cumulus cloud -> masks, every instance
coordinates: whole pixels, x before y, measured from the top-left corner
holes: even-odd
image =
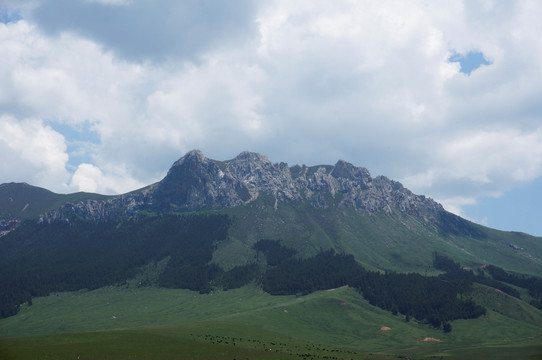
[[[410,187],[421,193],[433,192],[439,195],[438,200],[455,212],[460,213],[461,206],[476,204],[476,198],[487,196],[492,197],[499,197],[505,191],[519,184],[528,182],[542,176],[542,128],[535,132],[521,132],[514,128],[504,128],[497,131],[485,131],[475,132],[444,141],[435,150],[431,167],[422,172],[403,179]]]
[[[415,135],[442,118],[441,108],[446,105],[447,99],[442,97],[445,81],[459,72],[456,65],[447,62],[449,52],[442,34],[433,22],[432,15],[401,3],[396,3],[379,6],[365,2],[353,5],[345,2],[321,3],[314,6],[305,5],[292,8],[270,10],[261,17],[262,38],[260,50],[266,68],[272,74],[265,100],[268,111],[284,122],[285,135],[304,133],[304,138],[313,141],[316,148],[327,145],[336,149],[345,148],[344,155],[350,158],[354,149],[367,155],[356,156],[368,166],[380,172],[378,155],[370,155],[376,149],[382,149],[389,156],[396,152],[397,163],[402,162],[403,151],[396,151],[398,146],[403,148],[410,135]],[[320,154],[314,154],[310,160],[315,161]]]
[[[100,168],[92,164],[83,163],[78,166],[73,175],[70,182],[70,185],[80,191],[106,194],[111,193],[121,193],[126,192],[126,189],[132,189],[144,186],[145,185],[130,177],[123,168],[108,169],[111,170],[105,175]]]
[[[542,102],[538,101],[542,90],[542,46],[540,42],[542,7],[537,1],[493,2],[359,1],[292,1],[217,3],[95,0],[91,1],[53,0],[26,2],[20,20],[0,25],[0,44],[4,60],[0,64],[0,115],[21,127],[25,118],[32,118],[45,130],[45,123],[76,128],[84,124],[96,135],[93,141],[86,158],[70,169],[74,177],[62,180],[62,186],[111,193],[126,191],[161,178],[171,163],[188,150],[199,147],[210,157],[227,160],[243,150],[261,151],[275,161],[312,164],[333,163],[340,158],[401,181],[416,192],[432,196],[458,213],[484,196],[497,196],[520,184],[542,176]],[[487,63],[465,75],[459,63],[449,60],[455,54],[483,56]],[[73,161],[77,156],[69,146],[61,151]],[[12,14],[16,2],[8,2]]]
[[[3,84],[0,91],[0,102],[3,110],[20,115],[37,114],[42,117],[75,124],[87,121],[98,121],[109,116],[127,116],[122,111],[129,105],[131,89],[137,88],[141,66],[121,62],[113,58],[111,54],[103,51],[100,46],[87,40],[67,35],[63,35],[52,40],[42,35],[35,26],[22,20],[11,24],[0,24],[0,39],[5,56],[0,68],[0,76]]]
[[[68,158],[64,137],[43,124],[41,120],[32,118],[19,120],[12,116],[0,115],[0,151],[2,155],[0,161],[0,182],[9,182],[14,181],[38,184],[57,190],[63,187],[69,177],[66,165]]]
[[[211,47],[238,46],[240,42],[250,39],[257,29],[253,20],[255,5],[254,1],[246,0],[231,2],[211,2],[192,0],[185,1],[165,0],[159,3],[149,0],[130,1],[112,0],[89,1],[65,0],[50,0],[41,2],[32,13],[32,19],[49,34],[58,34],[64,32],[72,32],[105,45],[112,51],[126,59],[138,61],[157,61],[185,59],[194,60]]]

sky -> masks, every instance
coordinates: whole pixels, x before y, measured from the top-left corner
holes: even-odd
[[[285,1],[67,0],[0,0],[0,182],[25,182],[61,193],[84,191],[111,194],[125,193],[162,179],[173,162],[192,149],[201,149],[209,159],[227,160],[246,150],[265,154],[271,161],[305,165],[334,164],[339,158],[368,169],[373,176],[383,175],[398,181],[417,194],[430,196],[450,211],[487,226],[542,236],[542,2],[474,0],[424,1],[383,0]]]

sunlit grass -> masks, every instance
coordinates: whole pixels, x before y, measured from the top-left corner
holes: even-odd
[[[518,300],[486,287],[479,287],[473,297],[486,299],[486,306],[500,306],[479,319],[452,321],[453,331],[449,334],[414,321],[406,322],[403,316],[396,316],[368,304],[356,290],[347,287],[329,291],[321,291],[305,296],[270,296],[253,285],[239,289],[202,295],[193,291],[150,288],[131,289],[110,287],[88,292],[62,293],[35,299],[32,306],[24,306],[17,316],[0,320],[2,359],[76,359],[126,359],[130,358],[163,359],[256,359],[260,358],[287,359],[298,353],[309,350],[335,356],[341,351],[345,358],[361,358],[370,353],[369,358],[385,358],[389,355],[417,357],[472,358],[507,358],[504,354],[515,354],[515,358],[535,358],[541,354],[542,312]],[[426,337],[437,338],[440,342],[423,342]],[[252,339],[250,343],[230,340],[234,338]],[[390,331],[381,331],[382,326],[390,327]],[[530,316],[533,321],[525,321],[524,316]]]

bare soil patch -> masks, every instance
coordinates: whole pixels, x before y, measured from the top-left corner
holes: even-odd
[[[430,337],[426,337],[426,338],[422,340],[425,342],[439,342],[442,340]]]

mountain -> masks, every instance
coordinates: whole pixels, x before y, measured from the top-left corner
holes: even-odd
[[[502,232],[477,225],[444,210],[440,204],[422,195],[416,195],[397,182],[382,176],[372,177],[367,169],[340,160],[334,165],[311,166],[297,165],[290,167],[285,163],[272,163],[266,156],[245,151],[229,161],[219,161],[206,158],[201,151],[194,150],[189,152],[173,164],[164,179],[159,182],[123,195],[109,197],[84,193],[60,195],[24,184],[3,184],[0,188],[0,215],[4,233],[12,229],[19,221],[33,217],[41,223],[68,222],[78,220],[98,222],[118,222],[145,214],[189,213],[207,211],[221,212],[235,218],[226,240],[220,243],[213,255],[213,261],[226,269],[249,262],[255,253],[251,246],[263,238],[280,239],[283,244],[295,249],[303,256],[312,256],[322,249],[333,249],[340,252],[353,254],[359,262],[372,269],[425,272],[432,262],[434,250],[450,255],[467,266],[478,266],[488,263],[497,264],[511,270],[533,274],[542,274],[542,243],[539,238],[520,233]]]
[[[487,264],[497,265],[505,270],[534,275],[542,275],[542,242],[539,238],[520,233],[503,232],[477,225],[448,212],[431,198],[414,194],[399,183],[382,176],[372,177],[367,169],[340,160],[334,165],[311,166],[297,165],[290,167],[285,163],[273,163],[266,157],[257,153],[243,152],[233,159],[225,161],[210,160],[199,150],[189,152],[173,164],[163,180],[127,194],[106,197],[98,194],[81,193],[62,195],[25,184],[4,184],[0,186],[2,239],[0,260],[15,267],[29,263],[19,270],[31,277],[31,270],[45,273],[53,268],[59,273],[68,263],[80,277],[67,287],[76,289],[82,282],[91,288],[125,280],[136,275],[142,266],[171,257],[161,284],[207,290],[218,273],[257,263],[262,251],[256,247],[263,239],[271,240],[294,252],[298,258],[309,259],[328,249],[340,254],[351,254],[359,264],[370,270],[427,273],[436,273],[433,264],[436,252],[447,255],[464,266],[478,268]],[[196,281],[188,280],[181,286],[175,278],[190,256],[198,260],[191,261],[204,275]],[[102,276],[93,276],[91,283],[82,273],[93,271],[83,265],[103,263]],[[128,253],[134,259],[116,263],[112,259],[121,257]],[[205,229],[211,226],[221,230],[212,233]],[[181,245],[188,250],[181,256]],[[82,265],[71,264],[74,258]],[[177,239],[184,232],[183,241]]]
[[[397,182],[382,176],[372,177],[367,169],[340,160],[334,165],[311,166],[297,165],[290,167],[285,163],[272,163],[266,156],[245,151],[229,161],[219,161],[206,158],[201,151],[193,150],[174,163],[162,181],[120,196],[107,196],[85,193],[62,195],[25,184],[0,184],[0,229],[3,235],[14,229],[22,221],[33,218],[44,224],[75,221],[118,222],[146,214],[190,213],[206,211],[220,212],[235,218],[227,239],[219,244],[213,256],[214,262],[227,269],[248,262],[254,253],[250,246],[263,238],[280,239],[283,244],[295,249],[303,256],[312,256],[322,249],[333,249],[339,252],[353,254],[356,259],[370,268],[387,270],[424,272],[433,260],[433,251],[449,254],[467,266],[478,266],[488,263],[498,264],[510,270],[535,274],[542,273],[542,243],[539,238],[520,233],[502,232],[477,225],[446,211],[440,204],[422,195],[416,195]]]
[[[475,224],[448,212],[431,198],[414,194],[399,183],[382,176],[372,177],[367,169],[340,160],[334,165],[311,166],[274,163],[262,155],[245,151],[227,162],[210,159],[195,149],[176,161],[162,180],[138,190],[116,196],[82,193],[62,195],[25,184],[1,184],[0,192],[0,318],[15,317],[21,308],[27,309],[35,298],[58,292],[107,289],[113,288],[129,293],[135,289],[188,289],[205,295],[249,286],[267,294],[304,296],[319,290],[340,288],[347,285],[366,315],[374,308],[446,332],[450,332],[457,322],[490,317],[496,312],[518,324],[532,314],[542,317],[542,271],[542,239],[521,233],[499,231]],[[495,300],[495,293],[515,299],[503,311],[501,298]],[[525,321],[525,332],[532,335],[538,321]]]
[[[141,190],[118,196],[106,201],[91,199],[77,203],[69,202],[53,211],[42,214],[41,221],[50,222],[58,220],[67,220],[71,216],[76,215],[88,220],[106,220],[112,217],[129,216],[141,211],[149,211],[161,213],[198,211],[213,209],[227,209],[248,204],[258,199],[260,195],[271,196],[277,203],[299,204],[307,201],[316,209],[325,209],[331,206],[342,208],[352,208],[366,214],[407,215],[438,226],[444,230],[456,233],[477,235],[478,230],[444,210],[441,205],[426,197],[415,195],[399,183],[382,176],[372,178],[368,170],[340,160],[333,166],[295,166],[290,168],[286,163],[273,164],[267,157],[256,153],[244,152],[231,160],[222,162],[206,158],[201,151],[193,150],[175,162],[164,179]]]

